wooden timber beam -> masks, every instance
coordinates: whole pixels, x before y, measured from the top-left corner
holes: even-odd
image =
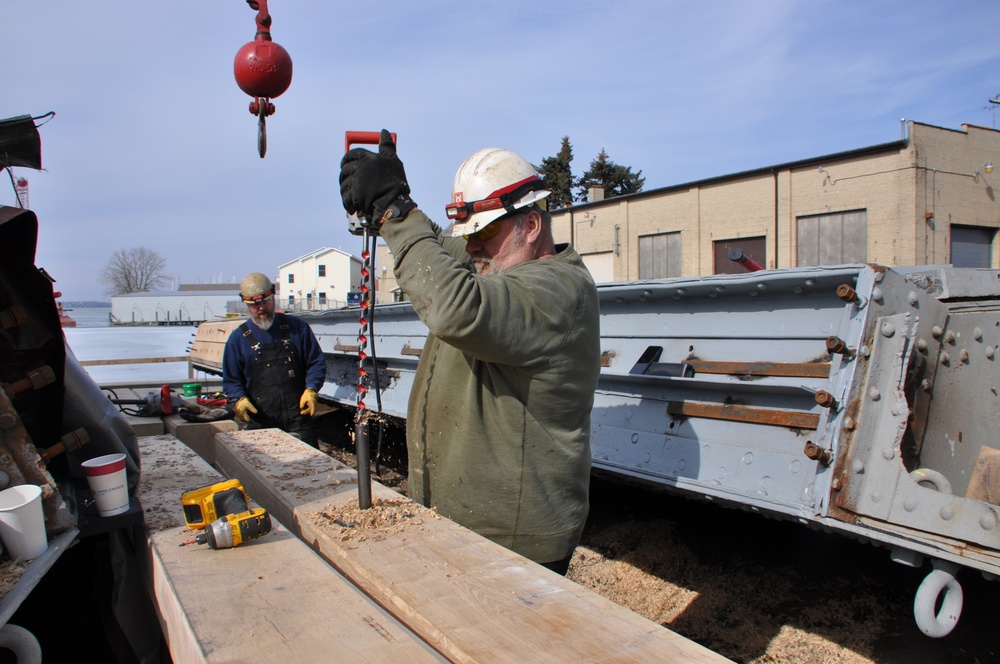
[[[217,465],[229,476],[239,479],[250,495],[313,547],[318,553],[451,662],[529,662],[533,664],[577,662],[710,664],[729,660],[418,505],[376,482],[372,483],[373,508],[357,511],[357,472],[276,429],[216,434]],[[357,512],[373,513],[370,520],[387,526],[368,528],[353,523],[367,520]]]
[[[138,438],[142,468],[138,496],[144,508],[145,536],[135,540],[144,579],[155,606],[172,661],[184,664],[241,662],[247,664],[269,664],[276,661],[304,664],[344,661],[372,664],[389,662],[440,663],[446,660],[326,563],[272,515],[272,530],[266,535],[231,549],[213,550],[206,544],[180,545],[195,538],[196,532],[185,528],[180,496],[186,491],[223,481],[222,475],[171,434]]]

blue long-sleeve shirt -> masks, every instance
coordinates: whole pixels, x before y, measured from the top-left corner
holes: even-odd
[[[223,357],[223,390],[230,401],[235,400],[248,395],[248,388],[253,369],[252,360],[256,352],[250,347],[250,342],[237,326],[227,340]],[[309,326],[298,317],[285,314],[289,330],[290,341],[304,364],[306,375],[306,387],[318,391],[325,382],[326,372],[325,359],[317,339]],[[256,338],[262,345],[281,341],[281,330],[277,322],[267,331],[260,329],[253,321],[248,319],[247,323]]]

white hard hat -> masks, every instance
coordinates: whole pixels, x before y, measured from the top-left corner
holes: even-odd
[[[447,216],[455,222],[450,233],[452,237],[476,233],[498,218],[544,199],[552,193],[546,188],[537,168],[518,155],[508,150],[493,148],[486,148],[475,153],[464,162],[455,175],[452,192],[452,203],[446,206]]]

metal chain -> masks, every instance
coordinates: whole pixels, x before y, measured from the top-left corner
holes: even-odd
[[[366,420],[367,414],[364,399],[367,389],[366,381],[367,371],[365,367],[365,362],[368,357],[367,348],[368,348],[369,322],[371,310],[371,291],[370,284],[371,276],[374,272],[374,254],[369,248],[371,238],[368,227],[365,225],[363,232],[363,247],[360,291],[361,295],[360,308],[361,306],[360,328],[358,339],[358,375],[357,398],[357,422],[361,423]]]

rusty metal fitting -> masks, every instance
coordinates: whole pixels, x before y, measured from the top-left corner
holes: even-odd
[[[815,399],[816,403],[823,407],[830,408],[834,408],[836,404],[836,401],[832,394],[824,390],[820,390],[815,393]]]
[[[843,355],[845,359],[853,359],[855,355],[855,351],[849,347],[845,341],[835,336],[827,337],[826,344],[827,353],[831,355],[838,354]]]
[[[854,288],[846,284],[843,284],[837,288],[837,296],[846,303],[856,302],[860,300]]]
[[[830,460],[830,456],[828,451],[808,440],[804,448],[804,453],[807,458],[817,461],[824,467],[829,465]]]
[[[4,383],[0,384],[11,399],[17,394],[28,389],[40,389],[55,382],[56,378],[53,369],[47,365],[44,365],[28,372],[25,377],[12,383]]]
[[[847,344],[841,339],[835,336],[827,337],[826,344],[827,352],[831,354],[839,354],[845,352],[847,349]]]

